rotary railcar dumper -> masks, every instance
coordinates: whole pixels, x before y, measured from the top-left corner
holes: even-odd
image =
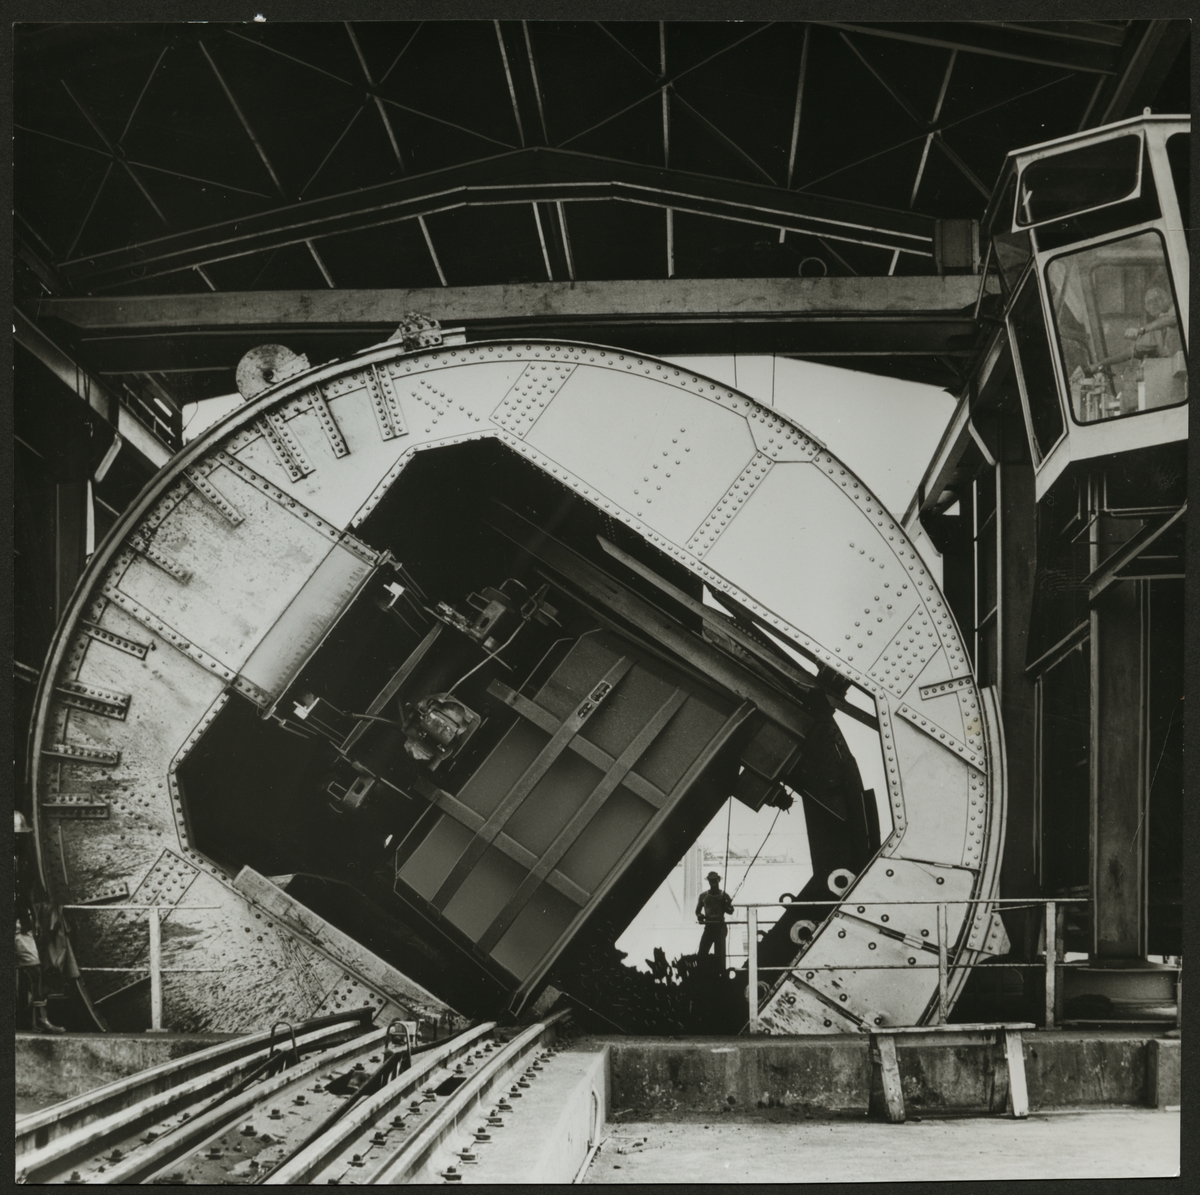
[[[760,1004],[765,1031],[835,1033],[928,1020],[937,1005],[936,967],[905,965],[930,945],[937,903],[947,905],[954,997],[974,961],[1007,949],[995,907],[1004,810],[1003,752],[993,697],[976,686],[958,628],[911,540],[856,475],[795,422],[716,381],[649,357],[564,341],[470,343],[432,328],[318,367],[276,345],[254,350],[238,370],[246,404],[192,443],[157,476],[95,554],[59,630],[38,694],[30,761],[43,880],[70,913],[72,940],[90,998],[113,1028],[242,1030],[367,1002],[401,1018],[474,1016],[524,1008],[553,977],[571,994],[571,960],[589,940],[612,942],[731,794],[754,808],[797,802],[807,823],[814,877],[760,945],[763,965],[813,964],[776,982]],[[833,717],[838,709],[878,727],[887,781],[884,825]],[[145,966],[150,904],[163,959],[151,993],[112,968]],[[845,699],[850,684],[874,700],[874,716]],[[830,897],[862,900],[830,912]]]

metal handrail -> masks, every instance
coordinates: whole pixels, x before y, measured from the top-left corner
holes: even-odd
[[[1044,969],[1046,975],[1044,1028],[1054,1028],[1058,992],[1057,977],[1059,968],[1068,965],[1059,958],[1060,906],[1091,903],[1092,897],[1044,898],[1019,898],[971,897],[948,900],[863,900],[850,897],[832,900],[801,900],[766,902],[736,902],[733,907],[746,909],[746,919],[724,924],[747,924],[747,975],[748,1031],[752,1034],[759,1032],[759,974],[791,974],[798,971],[895,970],[935,969],[934,964],[885,964],[805,965],[802,957],[789,965],[760,968],[758,964],[758,910],[762,908],[829,907],[857,906],[860,911],[868,907],[937,906],[935,942],[916,949],[937,951],[938,993],[936,1024],[946,1024],[949,1012],[949,980],[952,972],[974,964],[951,962],[947,912],[950,905],[1029,907],[1044,906],[1046,947],[1044,962],[991,964],[1003,968]]]

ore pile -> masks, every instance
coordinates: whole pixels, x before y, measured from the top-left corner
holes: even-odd
[[[713,958],[684,955],[669,963],[661,948],[655,948],[653,958],[646,960],[650,972],[625,964],[626,953],[617,949],[610,939],[594,938],[585,947],[573,950],[569,958],[561,961],[554,981],[576,1009],[574,1019],[579,1028],[593,1032],[656,1035],[736,1033],[743,1025],[747,1015],[738,997],[739,983],[719,973]]]

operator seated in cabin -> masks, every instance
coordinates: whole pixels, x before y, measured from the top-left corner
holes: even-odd
[[[1120,376],[1117,394],[1105,404],[1103,412],[1097,411],[1096,417],[1103,418],[1176,403],[1186,397],[1185,383],[1186,373],[1176,312],[1167,289],[1154,284],[1145,291],[1143,304],[1146,318],[1142,325],[1126,327],[1123,338],[1133,343],[1108,356],[1088,363],[1077,371],[1077,376],[1099,374],[1106,366],[1128,362]]]
[[[711,948],[714,954],[718,970],[723,973],[725,969],[725,947],[727,935],[725,915],[734,911],[731,897],[720,889],[720,875],[714,871],[708,874],[709,889],[700,895],[696,908],[697,921],[704,926],[697,957],[702,959]]]

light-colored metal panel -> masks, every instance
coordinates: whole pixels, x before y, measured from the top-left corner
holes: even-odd
[[[777,990],[759,1012],[759,1030],[766,1034],[789,1035],[839,1034],[858,1031],[858,1024],[824,1002],[811,988],[788,975],[781,982]]]
[[[296,514],[224,467],[214,472],[213,479],[246,519],[234,528],[198,494],[188,494],[155,530],[155,541],[191,574],[184,584],[139,557],[134,559],[117,583],[120,591],[155,613],[179,633],[230,668],[236,668],[279,615],[298,582],[307,578],[329,551],[328,540]]]
[[[695,396],[663,381],[661,365],[653,378],[645,375],[641,370],[623,375],[618,370],[579,366],[523,438],[528,444],[565,465],[580,478],[676,542],[683,545],[725,499],[732,484],[757,453],[743,415],[711,401],[697,401]]]
[[[981,813],[973,813],[970,806],[971,778],[978,773],[948,749],[905,721],[893,715],[891,723],[897,769],[903,777],[907,823],[896,844],[889,848],[889,853],[948,866],[972,865],[965,855],[969,827],[980,826]]]
[[[346,547],[335,545],[328,553],[250,655],[240,670],[240,675],[262,691],[264,703],[272,703],[278,699],[301,665],[311,654],[332,623],[372,574],[372,566]]]
[[[880,1024],[917,1025],[929,1006],[932,991],[936,991],[937,957],[884,934],[881,929],[851,916],[835,912],[796,970],[797,977],[868,1029]]]
[[[837,479],[808,463],[776,464],[706,555],[704,562],[777,613],[803,611],[802,630],[860,675],[866,674],[896,633],[910,622],[920,607],[917,587],[886,540],[882,542],[867,513],[846,502]],[[923,638],[935,639],[930,626],[917,626]]]
[[[247,867],[240,870],[234,885],[254,903],[256,920],[263,915],[290,929],[299,940],[319,945],[334,963],[342,963],[357,976],[367,1000],[373,1003],[394,1003],[398,1010],[390,1015],[406,1015],[409,1019],[446,1016],[451,1009],[418,984],[293,898],[264,876]],[[336,1003],[336,997],[325,996],[325,1004],[332,998]],[[323,1006],[321,1011],[333,1011]]]
[[[969,869],[945,867],[894,856],[886,860],[884,867],[872,867],[854,884],[845,910],[860,920],[878,925],[908,938],[913,946],[936,949],[936,902],[946,902],[950,939],[947,945],[952,949],[971,911],[964,901],[973,895],[977,875]],[[901,901],[921,902],[910,904],[891,903]]]

